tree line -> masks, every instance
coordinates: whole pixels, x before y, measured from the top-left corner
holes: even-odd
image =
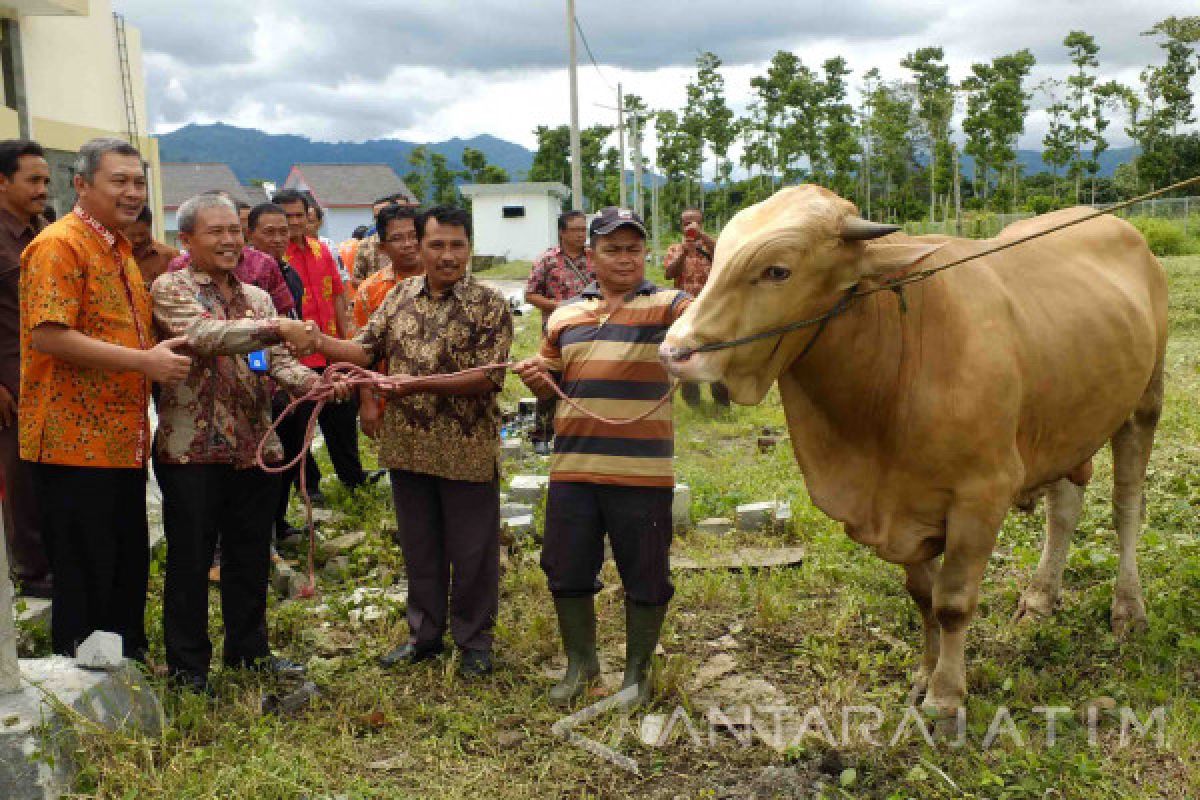
[[[941,46],[921,47],[899,61],[900,73],[886,76],[876,67],[859,76],[857,99],[851,100],[853,73],[845,57],[834,57],[812,66],[793,52],[777,51],[762,74],[752,78],[753,99],[740,117],[729,108],[719,55],[701,52],[682,109],[648,109],[640,97],[626,94],[628,141],[633,141],[633,125],[654,125],[657,141],[655,164],[644,158],[644,168],[662,179],[659,213],[670,224],[686,206],[701,206],[717,221],[770,195],[781,186],[805,181],[825,186],[856,203],[867,217],[881,221],[948,220],[967,210],[1042,212],[1066,205],[1123,199],[1200,173],[1200,133],[1187,128],[1196,121],[1191,83],[1200,65],[1200,16],[1171,16],[1141,34],[1155,39],[1163,53],[1161,63],[1146,66],[1133,86],[1099,79],[1101,52],[1093,36],[1082,30],[1069,31],[1062,43],[1071,64],[1070,73],[1033,84],[1030,77],[1036,59],[1027,48],[973,64],[962,80],[952,81]],[[619,151],[608,144],[615,127],[599,124],[581,131],[583,190],[589,209],[616,203],[621,181]],[[569,183],[569,131],[566,125],[536,127],[537,147],[528,179]],[[1017,144],[1035,99],[1044,101],[1048,125],[1042,144],[1046,172],[1024,175],[1017,158]],[[1100,156],[1109,146],[1110,125],[1119,112],[1126,122],[1124,132],[1135,144],[1137,156],[1109,178],[1100,176]]]

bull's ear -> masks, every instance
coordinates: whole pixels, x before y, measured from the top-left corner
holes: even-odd
[[[920,261],[943,247],[945,243],[934,244],[909,242],[907,243],[880,243],[867,245],[860,261],[860,274],[864,277],[879,276],[902,271],[914,266]]]

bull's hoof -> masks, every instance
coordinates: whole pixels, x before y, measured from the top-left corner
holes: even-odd
[[[935,697],[931,691],[920,706],[924,716],[940,728],[946,722],[954,723],[957,719],[957,715],[965,700],[965,696],[950,695]]]
[[[1052,616],[1057,603],[1057,598],[1049,593],[1030,586],[1022,595],[1012,621],[1019,624],[1032,622]]]
[[[930,681],[930,676],[933,671],[926,667],[921,667],[914,674],[909,694],[907,700],[907,705],[912,706],[917,706],[925,695]]]
[[[1149,625],[1143,602],[1139,599],[1135,601],[1114,601],[1111,614],[1112,633],[1118,638],[1125,638],[1145,631]]]

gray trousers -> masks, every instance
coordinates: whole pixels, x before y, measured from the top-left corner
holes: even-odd
[[[407,616],[411,641],[422,645],[442,640],[448,624],[455,643],[461,648],[490,651],[498,606],[499,562],[499,479],[483,482],[453,480],[402,470],[389,471],[408,582]]]

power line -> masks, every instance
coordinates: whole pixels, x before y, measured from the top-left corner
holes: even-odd
[[[574,19],[576,28],[579,34],[591,62],[597,73],[610,91],[615,91],[614,87],[604,76],[596,60],[577,16]]]

